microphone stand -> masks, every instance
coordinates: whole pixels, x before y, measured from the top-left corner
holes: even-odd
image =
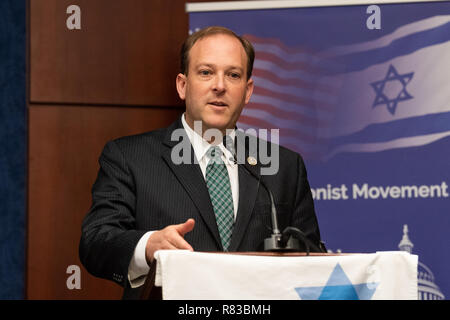
[[[287,237],[282,234],[281,233],[278,227],[277,214],[274,200],[272,194],[265,183],[259,177],[258,181],[264,188],[267,192],[269,196],[271,204],[272,235],[264,240],[264,251],[279,252],[291,252],[300,251],[300,245],[299,240],[289,235]],[[309,247],[310,246],[306,245],[307,249],[307,255],[309,255]]]
[[[302,231],[294,227],[288,227],[281,233],[278,227],[277,213],[273,196],[270,190],[261,178],[250,170],[243,164],[245,171],[258,180],[258,184],[261,184],[269,195],[271,206],[272,235],[264,240],[264,251],[277,252],[300,252],[300,239],[304,244],[306,249],[306,253],[309,257],[311,247],[318,252],[326,252],[323,242],[320,242],[320,248],[310,241]],[[228,136],[223,136],[223,143],[225,148],[229,150],[233,157],[231,160],[237,165],[237,156],[235,150],[234,144]]]

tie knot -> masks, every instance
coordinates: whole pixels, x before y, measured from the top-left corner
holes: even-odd
[[[218,163],[222,162],[221,158],[222,152],[218,146],[213,146],[208,149],[207,153],[210,159],[210,163],[212,161],[216,163]]]

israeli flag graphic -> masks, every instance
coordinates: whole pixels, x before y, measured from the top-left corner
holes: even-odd
[[[450,78],[448,72],[450,68],[450,15],[442,15],[421,20],[400,27],[393,32],[378,39],[353,45],[332,48],[322,53],[323,58],[329,60],[338,65],[340,70],[326,77],[326,81],[340,85],[340,94],[335,105],[333,125],[322,132],[323,138],[329,139],[330,147],[327,158],[342,152],[374,152],[392,149],[425,145],[450,135]]]

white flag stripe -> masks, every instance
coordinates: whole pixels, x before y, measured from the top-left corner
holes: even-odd
[[[393,32],[387,35],[382,37],[375,40],[365,42],[353,45],[334,47],[318,54],[322,57],[326,57],[360,52],[378,48],[384,47],[388,45],[393,41],[400,38],[405,37],[412,34],[424,31],[435,28],[450,22],[450,15],[442,15],[425,19],[400,27]]]
[[[244,109],[242,113],[243,115],[261,119],[266,121],[272,124],[273,128],[288,129],[292,129],[298,131],[299,133],[303,133],[309,135],[315,135],[315,131],[316,129],[314,124],[309,124],[305,123],[301,124],[296,120],[288,120],[274,117],[274,115],[263,110],[251,109]]]
[[[253,75],[254,85],[260,87],[265,88],[276,92],[284,94],[288,94],[302,98],[311,99],[311,89],[305,89],[292,86],[284,85],[279,85],[271,81],[267,78],[258,77]],[[320,102],[330,103],[334,103],[336,99],[336,96],[322,92],[321,96],[320,94],[313,98]]]
[[[253,43],[256,52],[267,52],[273,54],[286,61],[291,62],[307,63],[311,65],[320,64],[323,60],[311,54],[305,53],[289,53],[284,50],[279,46],[269,43]]]
[[[299,125],[302,125],[308,123],[313,124],[313,123],[317,126],[325,127],[330,125],[330,121],[325,121],[324,119],[320,119],[316,117],[312,117],[304,115],[299,114],[294,112],[290,112],[282,109],[279,109],[274,106],[269,104],[265,104],[249,103],[244,109],[242,115],[248,115],[248,111],[263,111],[272,118],[278,118],[283,120],[294,121]]]
[[[385,150],[400,148],[422,146],[433,142],[446,137],[450,135],[450,131],[435,134],[431,134],[427,135],[402,138],[397,139],[386,142],[374,143],[359,143],[347,144],[339,146],[329,152],[326,156],[324,160],[329,160],[335,155],[342,152],[377,152]]]
[[[323,155],[325,150],[324,151],[325,146],[317,143],[309,143],[305,142],[302,140],[295,137],[283,136],[281,134],[280,139],[280,145],[281,145],[298,152],[303,156],[307,155],[308,157],[312,156]]]
[[[326,110],[319,107],[315,108],[314,106],[305,106],[293,103],[287,102],[277,98],[257,94],[253,94],[250,100],[250,103],[262,103],[271,105],[281,111],[288,111],[298,113],[296,114],[307,116],[312,118],[321,119],[325,121],[330,121],[333,119],[333,115],[331,111]]]
[[[320,75],[308,72],[301,70],[286,70],[281,68],[273,62],[267,60],[255,59],[254,65],[254,69],[259,69],[268,71],[272,72],[281,78],[290,79],[296,79],[309,82],[312,84],[323,84],[327,85],[331,87],[337,87],[332,83],[330,83],[323,79]]]
[[[283,131],[284,130],[280,129],[279,144],[284,146],[289,144],[291,145],[295,145],[297,150],[307,150],[309,153],[312,150],[316,149],[317,145],[312,143],[307,143],[304,139],[297,137],[293,136],[289,136],[283,135]],[[247,134],[254,135],[250,129],[261,130],[268,129],[266,128],[259,127],[257,126],[249,125],[244,122],[239,121],[237,125],[238,127],[239,128],[244,130],[245,131],[249,130],[249,132],[246,132]]]

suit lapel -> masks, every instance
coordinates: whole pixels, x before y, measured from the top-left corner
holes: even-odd
[[[222,247],[214,213],[209,194],[203,175],[197,161],[194,162],[195,154],[191,144],[187,135],[181,124],[181,119],[170,127],[164,140],[164,144],[169,147],[164,152],[162,156],[164,160],[171,169],[184,188],[199,211],[206,225],[213,235],[220,249]],[[179,143],[182,139],[189,144],[190,152],[190,162],[188,163],[175,164],[171,159],[172,148]],[[176,129],[182,129],[180,141],[171,141],[172,132]]]
[[[215,216],[206,184],[202,173],[197,161],[194,162],[195,154],[180,119],[167,129],[168,130],[163,142],[168,148],[164,151],[162,156],[164,160],[171,169],[184,188],[199,211],[205,223],[216,241],[218,248],[222,249],[222,246]],[[238,165],[239,195],[239,201],[237,215],[229,249],[230,252],[237,251],[245,233],[253,211],[259,188],[260,167],[259,158],[255,165],[250,165],[247,160],[248,152],[247,146],[245,149],[245,163]],[[189,142],[190,154],[191,163],[174,164],[171,158],[172,149],[182,140]],[[171,141],[172,132],[176,129],[182,129],[180,139],[176,141]],[[237,131],[236,138],[244,140],[244,135]],[[252,176],[248,171],[253,172]]]

